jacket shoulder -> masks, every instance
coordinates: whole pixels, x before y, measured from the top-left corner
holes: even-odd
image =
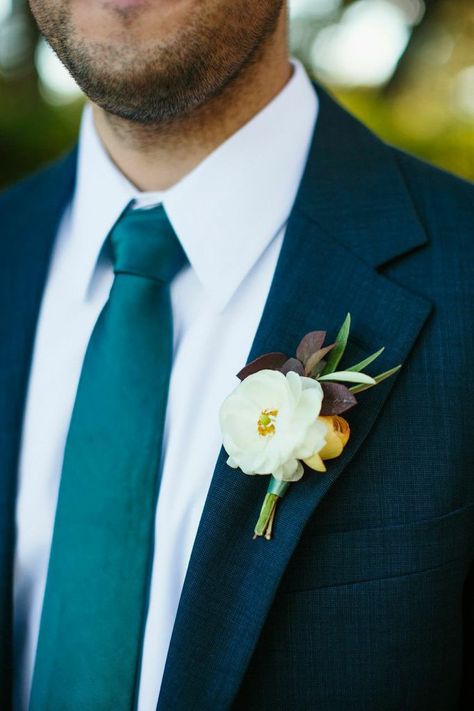
[[[26,204],[24,201],[35,200],[44,200],[58,192],[62,193],[65,187],[71,187],[74,181],[77,156],[77,148],[75,147],[68,153],[46,165],[12,185],[7,187],[0,191],[0,211],[2,218],[11,211],[20,208]]]
[[[472,249],[474,245],[474,183],[454,175],[442,169],[436,167],[398,149],[390,147],[409,191],[418,213],[419,218],[428,233],[435,239],[448,235],[454,238],[457,243],[463,242]]]

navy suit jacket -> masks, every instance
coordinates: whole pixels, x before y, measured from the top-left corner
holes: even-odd
[[[319,88],[320,112],[310,155],[289,222],[276,272],[249,358],[271,351],[293,353],[301,337],[310,330],[327,329],[331,337],[349,310],[354,321],[345,362],[355,362],[385,345],[376,372],[404,363],[398,375],[359,396],[359,405],[348,414],[353,434],[341,458],[329,462],[327,474],[309,473],[288,492],[279,509],[273,541],[250,538],[268,482],[263,478],[238,475],[227,467],[224,451],[220,452],[194,547],[176,619],[158,705],[159,711],[297,710],[440,711],[472,707],[473,581],[473,327],[474,187],[385,145]],[[75,152],[3,194],[0,204],[0,707],[8,708],[12,674],[12,574],[15,490],[21,426],[37,318],[58,221],[74,189]]]

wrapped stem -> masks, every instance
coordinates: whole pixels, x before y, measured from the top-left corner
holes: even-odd
[[[254,532],[254,539],[258,537],[264,536],[266,540],[270,540],[272,532],[275,515],[276,507],[279,499],[283,497],[289,486],[290,482],[285,482],[277,480],[272,475]]]

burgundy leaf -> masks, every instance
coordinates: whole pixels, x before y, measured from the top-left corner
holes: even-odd
[[[326,335],[326,331],[314,331],[305,335],[298,346],[296,353],[296,356],[305,366],[308,359],[317,351],[322,348]]]
[[[310,356],[307,361],[305,365],[305,375],[314,377],[318,373],[313,373],[314,369],[320,362],[328,352],[329,352],[334,348],[335,344],[331,344],[323,348],[321,348]]]
[[[324,395],[320,415],[338,415],[348,410],[358,403],[355,397],[346,386],[340,383],[324,382],[320,382]]]
[[[325,359],[322,359],[314,368],[311,374],[311,377],[316,379],[317,378],[321,375],[324,370],[325,367],[327,362]]]
[[[260,356],[243,367],[236,376],[241,380],[243,380],[250,375],[264,369],[279,370],[289,357],[285,353],[273,352]]]
[[[305,374],[304,367],[302,363],[298,359],[294,358],[289,358],[283,365],[280,369],[281,372],[286,375],[288,372],[292,371],[297,373],[302,376]]]

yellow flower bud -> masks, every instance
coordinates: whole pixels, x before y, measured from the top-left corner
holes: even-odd
[[[325,424],[327,429],[325,446],[309,458],[304,460],[305,464],[316,471],[323,472],[327,471],[323,460],[332,459],[338,457],[342,452],[350,436],[350,428],[348,423],[344,418],[334,415],[332,416],[320,416],[317,419]]]

